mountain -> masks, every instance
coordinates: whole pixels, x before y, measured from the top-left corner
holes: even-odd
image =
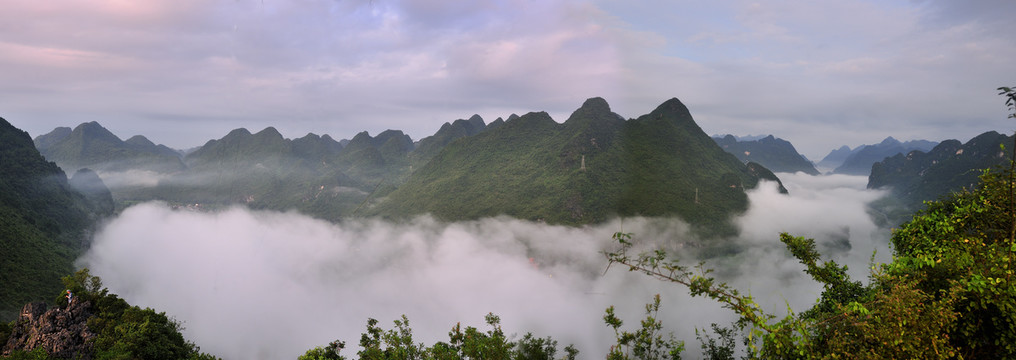
[[[79,170],[69,179],[68,183],[72,189],[84,196],[86,201],[90,206],[91,213],[96,215],[111,214],[115,211],[115,204],[111,192],[105,185],[99,175],[89,169],[85,168]]]
[[[826,169],[834,169],[842,165],[845,160],[856,151],[860,151],[861,147],[860,146],[853,150],[849,147],[843,144],[840,148],[833,150],[822,159],[817,165],[818,167]]]
[[[598,97],[588,100],[561,125],[544,112],[534,112],[507,121],[499,127],[451,142],[427,164],[412,174],[408,181],[371,208],[369,213],[389,217],[400,217],[429,213],[443,220],[460,220],[502,215],[561,224],[585,224],[603,221],[613,216],[680,216],[698,227],[722,232],[731,228],[720,225],[732,214],[744,211],[747,207],[745,189],[754,187],[760,179],[760,172],[773,174],[757,164],[746,165],[723,150],[699,128],[684,105],[677,99],[669,100],[647,115],[627,121],[611,111],[606,101]]]
[[[915,150],[928,151],[938,143],[924,140],[918,140],[902,143],[892,137],[888,137],[880,143],[875,145],[867,145],[855,150],[846,158],[842,164],[834,169],[833,173],[839,174],[858,175],[870,175],[872,163],[873,164],[886,158],[898,154],[905,154]]]
[[[718,134],[710,136],[715,139],[718,138],[723,138],[729,135],[733,137],[735,141],[742,142],[747,142],[760,140],[773,135],[752,135],[740,136],[729,134],[725,134],[721,135]]]
[[[45,300],[60,291],[60,277],[73,271],[72,264],[87,240],[87,234],[96,219],[110,212],[96,212],[103,205],[90,202],[85,196],[75,191],[62,170],[40,154],[28,133],[14,127],[0,117],[0,321],[5,322],[13,319],[21,305],[29,301]],[[81,184],[88,183],[97,193],[102,191],[101,180],[81,178]]]
[[[364,182],[351,178],[344,173],[340,157],[345,148],[329,136],[312,134],[292,140],[284,138],[275,128],[269,127],[254,134],[243,128],[233,130],[222,138],[211,140],[182,159],[186,165],[186,169],[161,177],[156,185],[120,191],[115,194],[120,202],[131,203],[157,199],[180,205],[214,207],[244,204],[252,208],[281,210],[298,209],[314,216],[331,218],[350,210],[362,201],[368,187]]]
[[[873,164],[867,188],[876,189],[889,189],[902,206],[901,213],[909,213],[920,208],[924,201],[936,200],[940,197],[963,188],[970,188],[978,183],[978,177],[984,169],[991,169],[1008,164],[1012,151],[1013,138],[990,130],[971,139],[965,144],[957,140],[945,140],[927,152],[916,150],[904,154],[898,154]]]
[[[451,123],[445,122],[434,135],[426,137],[420,140],[412,155],[416,163],[425,163],[435,156],[444,146],[457,139],[472,136],[486,130],[487,126],[483,120],[479,115],[474,115],[467,120],[459,119]],[[505,121],[501,120],[502,125]]]
[[[176,151],[162,145],[156,145],[142,136],[136,136],[124,141],[96,122],[82,123],[69,132],[67,128],[58,128],[47,134],[37,137],[34,142],[36,147],[47,159],[56,163],[62,168],[72,172],[85,167],[100,172],[116,172],[130,170],[147,170],[159,172],[170,172],[182,170],[183,166],[179,155]]]
[[[409,136],[398,130],[386,130],[373,137],[366,132],[358,133],[342,150],[338,155],[338,161],[344,168],[345,172],[365,182],[372,183],[383,181],[399,182],[398,178],[402,177],[409,168],[409,154],[414,148],[414,143]]]
[[[729,134],[721,137],[713,136],[713,140],[722,148],[735,156],[743,162],[755,162],[774,172],[784,172],[789,173],[802,172],[812,175],[819,175],[818,171],[813,164],[797,151],[790,142],[770,135],[752,140],[745,140]]]

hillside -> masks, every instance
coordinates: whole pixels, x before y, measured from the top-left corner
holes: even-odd
[[[127,189],[113,192],[120,202],[126,204],[154,200],[168,201],[173,204],[212,208],[244,203],[251,208],[283,210],[296,209],[316,216],[325,217],[350,210],[364,198],[361,188],[367,188],[364,183],[353,179],[343,173],[338,159],[343,147],[329,136],[312,134],[296,139],[286,139],[275,129],[270,127],[254,134],[243,128],[233,130],[221,139],[211,140],[185,157],[186,169],[161,177],[155,186]]]
[[[63,169],[72,172],[82,168],[89,168],[97,172],[111,171],[144,170],[162,172],[171,172],[183,169],[183,165],[177,152],[162,145],[156,145],[146,138],[139,135],[124,141],[96,122],[82,123],[69,132],[67,128],[58,128],[51,132],[37,137],[34,142],[37,149],[50,161],[54,162]]]
[[[835,168],[832,172],[837,174],[858,175],[870,175],[872,163],[873,164],[886,158],[898,154],[905,154],[915,150],[927,151],[934,147],[937,143],[924,140],[917,140],[904,142],[900,142],[892,137],[888,137],[880,143],[873,145],[865,145],[851,151],[842,164]]]
[[[740,140],[732,135],[721,136],[714,136],[713,140],[722,148],[735,156],[743,162],[755,162],[774,172],[784,172],[788,173],[803,172],[810,175],[818,175],[819,172],[812,163],[799,153],[790,142],[770,135],[756,140]]]
[[[72,271],[72,264],[86,240],[86,231],[98,217],[109,214],[99,199],[104,189],[101,182],[84,174],[75,184],[87,185],[99,202],[93,203],[72,188],[64,172],[54,164],[46,161],[36,149],[29,134],[14,127],[0,117],[0,285],[0,321],[11,321],[25,302],[47,299],[60,290],[59,278]]]
[[[90,275],[87,268],[62,278],[63,285],[57,288],[68,290],[69,297],[58,291],[56,306],[51,308],[44,302],[34,302],[23,305],[16,322],[0,324],[0,359],[177,359],[212,360],[217,358],[209,354],[201,353],[199,347],[185,339],[181,333],[182,328],[180,324],[165,314],[152,309],[133,306],[101,286],[101,279]]]
[[[649,114],[627,121],[612,112],[604,99],[594,98],[588,100],[561,125],[544,112],[528,113],[501,126],[448,144],[433,160],[413,174],[408,181],[371,209],[370,214],[392,217],[429,213],[446,220],[459,220],[501,215],[565,224],[583,224],[600,222],[614,216],[680,216],[701,228],[722,223],[728,216],[746,210],[747,200],[744,190],[756,186],[760,175],[720,148],[696,124],[685,106],[677,99],[668,100]]]
[[[963,143],[957,140],[945,140],[927,152],[916,150],[905,154],[898,154],[875,163],[869,176],[868,189],[889,189],[894,198],[899,201],[900,213],[908,213],[921,208],[924,201],[936,200],[950,193],[966,188],[971,188],[979,181],[978,176],[986,169],[993,169],[1008,163],[1012,153],[1013,138],[990,130]],[[1000,149],[1004,145],[1007,150]]]
[[[487,125],[479,115],[474,115],[467,120],[459,119],[451,123],[445,122],[434,135],[423,138],[419,141],[414,150],[412,156],[416,164],[424,164],[435,156],[445,146],[453,141],[458,139],[475,135],[487,129]]]

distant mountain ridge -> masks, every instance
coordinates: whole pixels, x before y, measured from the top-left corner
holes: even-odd
[[[928,152],[916,150],[886,158],[873,164],[867,187],[871,189],[889,189],[892,195],[900,201],[903,207],[900,212],[905,214],[921,208],[924,201],[935,200],[951,192],[975,186],[983,170],[995,168],[1007,164],[1012,155],[1013,138],[994,131],[989,131],[976,136],[965,143],[952,139],[943,141]]]
[[[722,148],[735,156],[743,162],[755,162],[774,172],[784,172],[788,173],[803,172],[810,175],[816,175],[820,173],[811,162],[797,151],[790,142],[770,135],[762,137],[754,136],[741,138],[728,134],[724,136],[713,135],[712,139]]]
[[[872,145],[863,145],[851,150],[843,160],[832,172],[836,174],[859,175],[870,175],[872,164],[888,157],[898,154],[905,154],[915,150],[928,151],[938,144],[932,141],[922,140],[914,140],[905,142],[901,142],[890,136],[878,144]],[[820,162],[820,165],[830,166],[834,164],[836,159],[844,155],[844,147],[833,151]]]
[[[34,141],[35,147],[49,160],[55,162],[62,168],[71,172],[85,167],[97,171],[124,171],[128,169],[168,172],[184,169],[178,152],[163,145],[156,145],[140,134],[123,141],[96,122],[82,123],[72,130],[66,127],[58,128],[51,132],[37,137]]]
[[[416,142],[399,130],[387,130],[374,137],[364,131],[347,140],[336,141],[328,135],[286,139],[272,126],[255,133],[239,127],[219,139],[211,140],[181,158],[182,168],[159,172],[153,180],[114,188],[112,194],[119,207],[156,199],[178,206],[210,208],[242,204],[255,209],[295,210],[329,220],[360,216],[403,217],[430,213],[449,221],[501,215],[564,224],[585,224],[603,221],[613,216],[680,216],[701,226],[724,222],[730,215],[747,209],[746,191],[763,179],[780,182],[772,172],[755,162],[746,164],[724,151],[696,125],[686,107],[676,99],[668,100],[651,113],[630,121],[612,112],[604,99],[590,98],[561,125],[544,113],[514,114],[487,124],[477,115],[443,124],[435,133]],[[108,144],[99,149],[141,147],[156,151],[144,137],[135,137],[124,143],[96,123],[85,123],[68,133],[62,128],[37,138],[37,145],[49,150],[68,143]],[[101,169],[102,158],[87,158],[90,147],[78,147],[88,160]]]

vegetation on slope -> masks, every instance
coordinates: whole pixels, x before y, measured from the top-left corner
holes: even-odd
[[[59,290],[59,278],[73,270],[71,264],[82,248],[85,232],[99,215],[92,211],[99,205],[92,204],[82,195],[73,190],[62,170],[52,163],[45,160],[35,148],[29,135],[0,118],[0,285],[0,321],[10,321],[25,302],[44,299]]]
[[[925,201],[935,200],[950,193],[966,188],[973,188],[984,170],[1006,165],[1012,157],[1012,147],[1007,145],[1013,143],[1013,138],[993,131],[989,131],[975,137],[964,144],[956,140],[943,141],[928,152],[918,151],[892,156],[872,165],[867,188],[891,190],[891,196],[874,205],[884,213],[892,224],[896,224],[906,219],[908,215],[923,208]]]
[[[37,137],[35,143],[38,150],[48,159],[55,162],[67,171],[74,171],[86,167],[99,171],[148,170],[162,172],[170,172],[184,169],[178,153],[164,146],[156,145],[142,136],[136,136],[124,141],[116,136],[96,122],[82,123],[69,132],[64,128],[57,128],[53,132]]]
[[[213,356],[202,353],[196,345],[186,340],[180,332],[181,325],[164,314],[151,309],[132,306],[103,287],[100,278],[90,275],[87,268],[62,278],[63,286],[73,293],[76,303],[88,304],[91,315],[87,320],[87,330],[95,336],[86,341],[90,352],[73,354],[74,358],[93,359],[176,359],[208,360],[217,359]],[[40,347],[33,349],[15,349],[11,355],[0,359],[49,359],[53,358]],[[55,301],[60,308],[68,307],[68,300],[62,291],[57,297]],[[0,340],[6,341],[10,330],[25,324],[6,324],[7,333],[0,332]],[[71,334],[65,341],[71,341],[78,334]]]
[[[1016,358],[1016,199],[1016,162],[1011,161],[1007,170],[983,173],[976,187],[955,193],[940,201],[933,202],[894,232],[891,239],[893,262],[873,266],[868,285],[848,278],[845,267],[822,259],[816,250],[814,240],[782,234],[781,239],[793,256],[806,266],[805,272],[825,287],[814,308],[778,319],[758,306],[751,297],[713,279],[701,265],[689,268],[672,259],[663,250],[629,255],[632,244],[630,234],[615,234],[620,250],[606,254],[609,261],[662,280],[688,287],[692,296],[706,296],[719,302],[740,316],[734,327],[748,331],[745,341],[749,357],[771,359],[907,358],[922,359],[981,359]],[[1016,96],[1007,90],[1009,108],[1016,111]]]
[[[713,137],[714,141],[726,151],[734,155],[743,162],[755,162],[773,171],[790,173],[801,172],[811,175],[819,175],[818,171],[810,161],[800,154],[796,150],[790,142],[770,135],[761,139],[749,141],[740,141],[732,135],[727,135],[723,137]]]
[[[723,224],[728,216],[748,208],[744,190],[755,186],[759,179],[747,166],[723,151],[695,124],[686,107],[676,99],[669,100],[647,115],[627,121],[612,113],[603,98],[588,99],[564,124],[555,123],[546,113],[530,113],[495,128],[449,144],[425,166],[415,172],[407,182],[370,210],[371,214],[397,217],[429,213],[446,220],[459,220],[501,215],[564,224],[596,223],[613,216],[680,216],[700,228],[721,233],[732,230]]]

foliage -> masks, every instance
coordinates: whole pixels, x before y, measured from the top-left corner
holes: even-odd
[[[886,266],[886,273],[896,278],[912,279],[918,289],[939,299],[956,297],[950,304],[958,316],[950,325],[950,343],[966,358],[984,357],[992,354],[1016,357],[1016,284],[1012,275],[1016,269],[1016,247],[1010,234],[1014,213],[1010,201],[1011,173],[985,172],[978,188],[957,193],[944,201],[929,203],[928,209],[920,213],[894,233],[891,242],[896,255],[894,262]]]
[[[384,360],[434,359],[449,360],[474,359],[531,360],[553,360],[557,350],[557,342],[550,337],[540,338],[528,333],[517,341],[511,341],[504,333],[500,325],[500,318],[492,314],[487,314],[485,320],[490,329],[484,332],[474,327],[467,327],[463,330],[461,324],[457,324],[450,330],[448,342],[438,342],[429,347],[414,341],[408,318],[404,315],[399,319],[394,321],[394,328],[387,330],[380,328],[376,319],[369,319],[367,323],[367,331],[361,335],[359,345],[361,349],[357,354],[357,359]],[[345,346],[344,342],[336,340],[325,347],[317,347],[309,350],[298,359],[304,360],[331,360],[346,359],[339,353]],[[575,360],[579,351],[570,345],[564,348],[566,360]]]
[[[645,252],[635,256],[627,254],[633,243],[629,234],[614,234],[621,250],[605,254],[609,261],[656,278],[688,287],[692,296],[706,296],[718,301],[741,317],[736,326],[746,330],[749,356],[759,358],[967,358],[1016,358],[1016,286],[1013,282],[1016,247],[1010,235],[1013,219],[1009,190],[1012,183],[1011,172],[984,172],[979,188],[958,192],[941,201],[929,202],[926,210],[915,214],[912,220],[893,232],[891,242],[895,257],[891,263],[874,266],[868,286],[852,280],[846,274],[846,268],[831,261],[822,262],[812,240],[781,234],[781,238],[792,255],[806,266],[805,272],[823,285],[824,290],[816,305],[803,313],[789,315],[775,323],[776,317],[762,310],[751,298],[708,276],[701,266],[689,268],[669,259],[664,251]]]
[[[625,331],[620,329],[623,323],[615,314],[613,306],[607,308],[604,320],[614,331],[617,343],[611,347],[607,356],[607,360],[621,360],[634,359],[645,360],[668,359],[676,360],[681,359],[680,353],[684,351],[684,343],[676,340],[672,333],[665,339],[662,333],[662,322],[657,317],[660,305],[660,295],[656,294],[652,303],[646,305],[646,318],[641,321],[641,327],[633,332]]]
[[[984,169],[1008,166],[1012,153],[1013,138],[994,131],[988,131],[977,136],[964,143],[954,140],[945,140],[928,152],[915,151],[908,153],[900,153],[877,162],[871,166],[868,187],[875,189],[888,189],[892,194],[872,206],[886,215],[886,225],[896,226],[909,220],[915,211],[923,209],[925,201],[938,200],[951,193],[976,186]]]
[[[711,326],[713,332],[716,333],[719,339],[712,338],[707,332],[696,329],[696,338],[700,341],[703,352],[704,358],[712,360],[734,360],[736,330],[736,326],[731,328],[721,327],[714,323]]]
[[[342,360],[346,358],[340,355],[340,351],[345,348],[345,342],[336,340],[323,347],[319,346],[309,350],[305,354],[298,357],[298,360]]]
[[[39,347],[31,351],[27,351],[17,350],[13,351],[10,356],[3,357],[3,359],[8,360],[46,360],[57,359],[50,356],[43,348]]]
[[[0,118],[0,285],[0,322],[13,320],[24,303],[46,299],[54,292],[60,291],[59,280],[61,276],[73,271],[72,262],[81,250],[85,232],[97,214],[92,213],[89,204],[82,195],[72,190],[65,174],[54,164],[46,161],[35,148],[29,135]]]
[[[182,337],[180,324],[170,318],[164,313],[148,308],[143,309],[137,306],[132,306],[102,286],[101,279],[90,274],[89,269],[85,268],[63,278],[64,285],[82,301],[91,301],[94,316],[88,320],[88,328],[97,334],[93,341],[94,358],[99,359],[216,359],[211,355],[200,353],[199,348]],[[66,304],[66,299],[59,295],[61,300]]]

